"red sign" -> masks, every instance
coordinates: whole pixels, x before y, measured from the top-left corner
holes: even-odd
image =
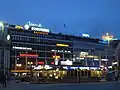
[[[38,57],[38,55],[34,54],[20,54],[21,57]]]
[[[53,65],[56,63],[52,62],[50,63]]]
[[[46,64],[45,63],[41,61],[42,62],[36,62],[41,65],[42,65]]]

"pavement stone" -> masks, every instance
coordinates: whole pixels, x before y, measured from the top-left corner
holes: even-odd
[[[68,83],[64,84],[33,84],[19,83],[11,82],[13,83],[8,84],[8,87],[6,88],[2,88],[1,86],[0,90],[120,90],[120,81],[116,82],[105,82],[101,83],[103,82],[99,83],[89,83],[83,84],[85,83],[81,84],[77,84],[73,83],[75,84],[70,83],[72,84],[66,84]]]

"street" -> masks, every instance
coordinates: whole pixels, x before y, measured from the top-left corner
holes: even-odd
[[[82,90],[120,90],[120,82],[102,82],[100,83],[96,83],[82,84],[35,84],[21,83],[17,84],[17,83],[8,84],[8,87],[6,88],[0,87],[0,90],[79,90],[77,89]]]

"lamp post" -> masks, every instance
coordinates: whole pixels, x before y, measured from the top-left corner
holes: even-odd
[[[113,38],[113,36],[108,33],[105,34],[107,35],[102,36],[102,38],[103,40],[108,42],[108,48],[110,43],[110,42]]]
[[[103,40],[108,42],[108,46],[107,49],[108,47],[106,54],[107,52],[106,59],[110,60],[109,59],[108,51],[109,53],[108,49],[110,48],[110,41],[113,40],[113,36],[108,33],[105,34],[107,35],[102,36],[102,38]],[[108,55],[108,59],[107,57]]]
[[[1,62],[1,67],[4,74],[5,74],[5,46],[4,45],[5,42],[3,41],[5,40],[4,37],[5,36],[4,33],[5,35],[4,30],[4,23],[0,21],[0,31],[2,38],[1,40],[3,43],[1,43],[2,45],[2,52],[1,59],[2,57]]]
[[[27,63],[30,67],[29,66],[30,72],[30,80],[32,83],[33,79],[33,67],[32,69],[33,62],[27,62]]]

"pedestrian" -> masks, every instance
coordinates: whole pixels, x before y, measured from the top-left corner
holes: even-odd
[[[1,82],[4,88],[7,86],[6,83],[6,77],[3,73],[1,76]]]
[[[119,79],[119,71],[117,70],[115,70],[115,80],[118,81]]]
[[[3,79],[3,87],[4,87],[8,86],[6,84],[6,76],[4,74]]]

